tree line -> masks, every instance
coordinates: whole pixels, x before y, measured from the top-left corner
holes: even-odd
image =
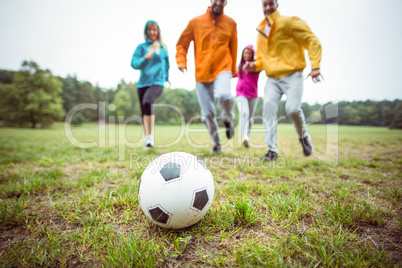
[[[77,105],[87,103],[96,104],[96,109],[79,109],[70,119],[72,124],[77,125],[87,122],[102,120],[119,123],[119,119],[127,120],[134,119],[128,123],[141,124],[138,119],[141,114],[137,91],[136,84],[131,82],[127,83],[122,79],[115,88],[102,88],[87,81],[80,81],[75,74],[64,77],[54,76],[50,70],[42,70],[38,64],[32,61],[24,61],[19,71],[5,70],[0,70],[0,118],[7,126],[32,127],[47,127],[55,121],[65,120],[69,112]],[[382,126],[392,128],[402,128],[402,100],[368,101],[341,101],[337,103],[315,104],[302,103],[302,109],[308,122],[325,124],[330,123],[338,123],[344,125]],[[200,123],[200,111],[195,90],[175,89],[165,88],[163,93],[155,104],[156,124],[181,124],[183,117],[186,123]],[[281,101],[278,113],[279,123],[285,123],[290,122],[285,113],[285,101]],[[256,117],[255,122],[260,124],[263,107],[263,101],[261,97],[255,112]],[[330,104],[337,108],[337,116],[327,117],[325,110]],[[235,125],[239,117],[237,109],[235,109]],[[217,115],[221,114],[220,107],[216,104]]]

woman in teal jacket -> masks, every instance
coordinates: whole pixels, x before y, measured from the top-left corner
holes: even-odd
[[[132,58],[131,65],[134,69],[140,70],[140,78],[136,85],[138,90],[139,98],[141,107],[143,127],[145,136],[144,148],[149,148],[154,147],[153,126],[154,126],[155,118],[152,106],[154,102],[162,93],[165,82],[169,82],[169,69],[170,67],[168,54],[166,45],[162,42],[159,25],[154,21],[148,21],[145,26],[144,31],[145,42],[139,45],[136,49]]]

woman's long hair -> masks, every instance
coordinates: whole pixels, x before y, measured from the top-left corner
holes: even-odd
[[[153,25],[157,26],[158,30],[158,42],[153,42],[153,44],[149,47],[149,51],[153,51],[158,54],[159,54],[160,48],[161,47],[166,50],[166,45],[163,43],[161,33],[159,26],[156,22],[150,21],[152,22],[147,23],[145,31],[145,35],[149,40],[149,38],[147,35],[147,31],[149,27]]]
[[[255,61],[255,53],[253,48],[250,44],[249,46],[245,47],[242,52],[241,56],[241,60],[239,65],[238,68],[238,74],[239,78],[242,78],[242,69],[245,63],[246,63],[243,57],[243,56],[245,49],[247,49],[251,50],[252,54],[252,58],[251,61]]]

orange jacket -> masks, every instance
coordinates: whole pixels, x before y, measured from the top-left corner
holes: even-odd
[[[234,76],[236,72],[237,42],[237,26],[235,20],[223,14],[215,18],[211,13],[209,6],[206,13],[191,20],[181,35],[176,46],[177,51],[176,56],[176,60],[179,68],[183,67],[187,69],[187,55],[190,42],[194,40],[195,68],[196,82],[210,82],[214,81],[218,74],[223,71],[231,71]]]

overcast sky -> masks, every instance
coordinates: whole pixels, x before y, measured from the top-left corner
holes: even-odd
[[[195,88],[193,46],[189,49],[188,74],[179,73],[175,59],[175,44],[190,19],[206,12],[210,0],[115,0],[111,1],[93,0],[0,0],[0,69],[18,70],[23,60],[34,60],[43,68],[48,68],[56,75],[65,77],[69,74],[76,74],[79,80],[85,80],[105,88],[115,87],[122,78],[127,82],[137,82],[140,72],[132,69],[130,65],[132,55],[137,45],[143,42],[143,30],[145,22],[150,19],[156,20],[160,25],[164,41],[168,46],[171,67],[170,78],[173,88],[183,88],[191,90]],[[402,0],[396,0],[342,0],[334,1],[312,0],[279,0],[279,10],[282,15],[299,17],[305,20],[322,43],[323,53],[321,70],[326,80],[320,84],[314,84],[310,79],[305,81],[303,101],[309,103],[348,100],[377,100],[402,98],[402,87],[398,81],[402,76],[402,23],[400,18],[402,11]],[[245,46],[249,44],[256,44],[256,27],[263,18],[261,0],[229,0],[224,13],[237,21],[239,42],[238,57]],[[262,97],[266,76],[262,72],[259,83],[259,92]],[[232,80],[232,92],[235,96],[235,87],[237,80]],[[304,72],[306,77],[310,70],[309,64]]]

